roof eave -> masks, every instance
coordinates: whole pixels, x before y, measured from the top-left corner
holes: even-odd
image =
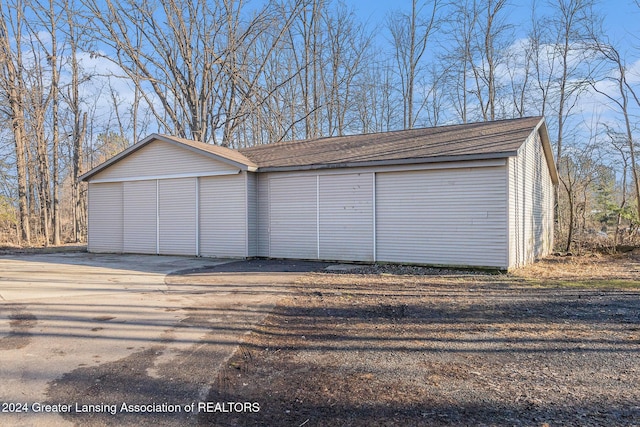
[[[189,145],[183,144],[169,137],[163,135],[153,134],[156,135],[155,139],[188,149],[193,152],[204,155],[227,164],[238,168],[243,171],[257,171],[257,165],[250,163],[242,163],[224,156],[224,155],[208,152],[210,151],[201,150],[196,147],[193,147]]]
[[[559,178],[554,158],[547,127],[546,123],[544,118],[542,118],[537,126],[535,131],[537,131],[540,135],[543,147],[543,150],[547,163],[552,181],[554,185],[559,185]]]
[[[332,163],[314,164],[295,166],[275,166],[259,167],[257,172],[280,172],[344,168],[365,167],[390,166],[416,164],[439,163],[462,161],[469,161],[497,159],[512,157],[517,155],[517,151],[506,151],[505,152],[465,155],[443,156],[438,156],[418,158],[395,159],[367,161]]]

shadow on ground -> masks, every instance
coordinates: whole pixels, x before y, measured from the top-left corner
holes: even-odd
[[[454,284],[441,282],[437,277],[401,280],[391,276],[385,285],[378,276],[368,282],[356,276],[311,275],[299,285],[297,294],[283,300],[262,325],[258,326],[227,364],[206,399],[213,402],[238,401],[259,402],[259,413],[200,413],[199,425],[349,426],[392,425],[594,425],[628,426],[640,419],[640,369],[637,365],[640,349],[640,291],[609,291],[524,288],[489,284],[486,280],[465,279]]]

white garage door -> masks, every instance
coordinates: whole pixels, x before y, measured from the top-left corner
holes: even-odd
[[[376,173],[376,220],[377,260],[382,261],[453,265],[499,266],[506,265],[506,188],[504,167],[475,168],[385,173]]]
[[[88,218],[89,218],[88,231],[88,250],[92,252],[105,252],[118,253],[123,251],[123,206],[122,183],[89,183]]]
[[[331,260],[373,261],[373,173],[368,173],[364,174],[324,175],[319,177],[319,200],[320,254],[319,258]]]
[[[270,257],[280,258],[316,259],[318,255],[317,228],[317,176],[298,176],[294,177],[271,178],[269,182],[270,208]]]
[[[148,181],[142,181],[124,182],[124,230],[123,251],[129,253],[157,254],[157,195],[156,180],[150,180]]]
[[[158,205],[159,233],[159,253],[166,255],[197,255],[197,248],[196,244],[197,234],[196,221],[197,217],[196,204],[196,178],[183,178],[181,179],[167,179],[158,181],[158,191],[159,201]]]
[[[201,256],[220,257],[246,257],[246,224],[245,203],[246,199],[243,174],[233,175],[201,178],[199,186],[200,196],[199,202],[200,208],[200,252]]]

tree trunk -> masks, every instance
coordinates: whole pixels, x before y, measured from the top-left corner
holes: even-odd
[[[574,212],[574,198],[572,193],[567,189],[568,194],[569,208],[569,213],[568,232],[567,241],[565,249],[566,252],[570,252],[572,244],[575,217]]]
[[[0,82],[5,90],[9,103],[9,110],[12,130],[15,147],[18,194],[18,200],[21,244],[29,245],[31,241],[31,236],[29,218],[29,209],[27,197],[27,168],[25,156],[26,142],[26,133],[24,113],[24,87],[19,74],[21,67],[20,39],[18,34],[16,58],[17,66],[14,62],[14,56],[11,50],[9,35],[6,24],[7,20],[1,2],[0,5],[0,61],[3,77]],[[18,11],[17,21],[17,30],[19,34],[23,17],[21,11]]]

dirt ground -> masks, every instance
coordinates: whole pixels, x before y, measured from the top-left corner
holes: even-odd
[[[365,266],[347,273],[312,273],[304,275],[260,326],[254,329],[217,378],[206,400],[210,402],[250,402],[243,410],[201,412],[200,425],[231,426],[235,425],[308,426],[347,425],[351,426],[486,425],[554,426],[558,425],[611,426],[640,426],[640,252],[616,256],[553,257],[507,275],[411,267]]]

